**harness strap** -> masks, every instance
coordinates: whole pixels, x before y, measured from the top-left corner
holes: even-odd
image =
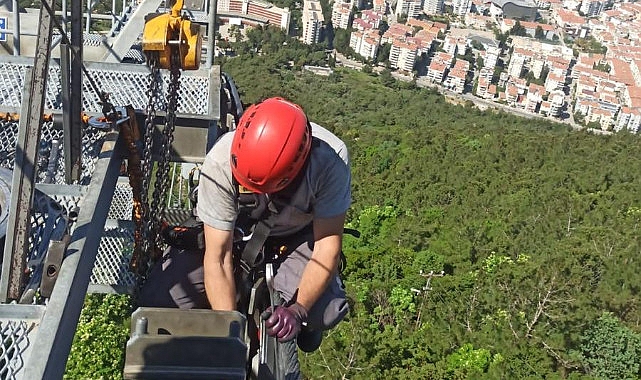
[[[259,264],[262,258],[259,258],[261,250],[270,233],[273,223],[269,220],[274,218],[270,217],[266,219],[258,221],[249,240],[246,244],[241,255],[242,260],[244,261],[252,267],[254,267]]]

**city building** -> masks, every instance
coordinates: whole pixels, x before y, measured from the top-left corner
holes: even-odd
[[[533,83],[531,83],[528,88],[526,99],[525,109],[526,111],[534,113],[538,112],[538,109],[543,100],[544,95],[545,96],[546,92],[544,87]]]
[[[462,19],[464,19],[467,14],[469,13],[472,6],[472,0],[452,0],[453,15],[454,14],[458,16]]]
[[[320,42],[321,32],[323,28],[324,17],[323,16],[320,1],[305,0],[302,15],[302,24],[303,28],[302,35],[302,41],[307,44],[312,44]]]
[[[619,131],[625,129],[633,133],[638,133],[639,129],[641,126],[641,109],[637,108],[622,107],[620,111],[617,116],[616,122],[614,126],[614,131]]]
[[[446,65],[443,64],[436,61],[432,61],[429,66],[427,75],[428,79],[435,83],[441,83],[445,75],[447,69]]]
[[[594,17],[598,15],[603,11],[606,2],[599,0],[583,0],[579,9],[582,14],[587,17]]]
[[[416,18],[419,16],[421,9],[421,4],[422,6],[421,0],[397,0],[395,14],[398,17],[402,16],[406,16],[409,18]]]
[[[402,70],[412,74],[417,55],[417,45],[401,40],[394,40],[390,49],[389,61],[392,68]]]
[[[451,90],[456,93],[462,94],[465,88],[466,79],[470,66],[469,62],[461,59],[456,61],[454,66],[448,73],[443,83],[443,85]]]
[[[370,9],[368,10],[363,10],[360,17],[364,20],[368,22],[372,25],[372,29],[378,29],[380,25],[380,24],[384,17],[384,13],[376,11]]]
[[[362,32],[360,31],[355,31],[351,33],[350,38],[350,42],[349,46],[358,54],[368,59],[373,60],[376,56],[379,47],[380,37],[377,30],[370,30]]]
[[[291,14],[288,8],[280,8],[266,2],[251,0],[222,0],[217,3],[217,11],[221,18],[225,18],[231,23],[253,25],[264,25],[269,24],[281,27],[281,29],[288,30],[291,18]]]
[[[333,3],[332,10],[332,20],[331,18],[333,28],[338,28],[345,29],[349,28],[350,24],[351,14],[351,2],[345,2],[341,0],[338,0]]]
[[[565,9],[557,9],[553,12],[553,16],[556,22],[559,27],[563,28],[564,32],[569,34],[573,36],[582,37],[586,37],[587,33],[586,24],[586,20],[575,12]]]
[[[517,53],[516,49],[508,65],[507,72],[509,76],[518,78],[523,74],[526,61],[526,56],[522,54]]]
[[[376,12],[379,12],[383,14],[387,14],[388,10],[388,4],[387,0],[372,0],[372,10]]]
[[[435,15],[442,14],[444,10],[444,0],[424,0],[423,5],[423,12],[427,15]]]

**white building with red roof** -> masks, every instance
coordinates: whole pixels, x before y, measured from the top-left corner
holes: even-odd
[[[416,44],[406,42],[406,41],[398,39],[399,40],[394,40],[390,48],[389,60],[391,67],[404,71],[411,74],[416,60],[418,48]]]
[[[638,108],[622,107],[617,116],[616,122],[614,128],[615,131],[619,131],[625,129],[633,133],[638,133],[641,126],[641,109]]]

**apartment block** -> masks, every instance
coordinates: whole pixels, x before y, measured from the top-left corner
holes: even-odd
[[[303,7],[302,18],[303,29],[302,38],[303,42],[307,44],[311,44],[320,42],[320,38],[323,27],[324,18],[322,12],[320,1],[312,1],[306,0]]]
[[[593,17],[599,15],[603,10],[605,5],[606,5],[604,1],[596,0],[583,0],[579,9],[579,11],[587,17]]]
[[[638,133],[641,126],[641,109],[636,108],[622,107],[617,116],[616,122],[614,126],[614,131],[619,131],[625,129],[633,133]]]
[[[526,101],[525,110],[533,113],[537,112],[538,108],[543,101],[543,97],[546,93],[545,88],[542,86],[531,83],[528,88],[526,97]]]
[[[514,53],[508,65],[507,72],[509,76],[514,77],[520,77],[523,73],[526,61],[526,57],[520,54]]]
[[[421,9],[421,0],[397,0],[395,14],[397,17],[400,16],[405,15],[409,18],[416,18],[419,16]]]
[[[442,48],[447,53],[452,55],[456,55],[458,52],[458,42],[456,38],[450,36],[446,37],[445,37]]]
[[[413,70],[414,64],[416,60],[417,54],[417,46],[413,44],[400,40],[395,40],[392,44],[390,50],[390,55],[389,59],[391,67],[411,73]]]
[[[444,10],[444,0],[425,0],[423,3],[423,12],[428,15],[435,15],[442,14]]]
[[[429,66],[427,76],[430,81],[437,83],[441,83],[445,75],[447,68],[444,64],[436,61],[432,61]]]
[[[351,2],[345,2],[341,0],[338,0],[334,2],[332,9],[332,26],[335,28],[347,29],[350,25],[351,11]]]
[[[372,10],[384,14],[386,14],[388,10],[388,5],[387,0],[373,0],[372,3],[373,7]]]
[[[472,5],[472,0],[452,0],[453,13],[458,16],[463,20],[470,10]]]
[[[490,82],[486,77],[480,77],[479,76],[478,81],[476,88],[476,95],[483,98],[486,98]]]
[[[377,30],[370,30],[362,32],[360,31],[355,31],[351,33],[350,38],[350,42],[349,46],[357,53],[362,56],[369,59],[374,59],[378,51],[380,37]]]
[[[552,92],[556,90],[563,90],[563,89],[565,85],[565,77],[562,76],[558,74],[552,72],[548,74],[548,75],[545,82],[545,87],[548,92]]]
[[[564,93],[561,91],[556,91],[549,94],[550,107],[548,115],[558,117],[561,115],[563,107],[564,107],[565,99]]]
[[[249,22],[250,24],[261,23],[267,23],[278,26],[282,29],[287,30],[291,19],[291,14],[288,8],[280,8],[261,1],[243,0],[222,0],[217,5],[217,11],[224,13],[235,13],[244,16],[249,16],[253,19],[262,21],[258,22]],[[245,23],[244,19],[242,22]]]
[[[361,18],[366,21],[372,25],[372,29],[378,29],[380,25],[380,24],[384,17],[384,13],[376,11],[370,9],[368,10],[363,10],[361,13]]]

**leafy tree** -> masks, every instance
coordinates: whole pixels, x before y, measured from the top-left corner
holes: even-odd
[[[593,65],[593,69],[604,72],[609,73],[611,70],[611,68],[609,64],[607,63],[599,63]]]
[[[333,44],[334,48],[340,53],[347,54],[349,49],[350,34],[350,30],[347,30],[339,28],[334,31],[335,33]]]
[[[380,46],[377,54],[375,58],[375,62],[377,63],[388,62],[391,48],[391,44],[387,43],[385,43]]]
[[[488,349],[474,349],[473,345],[469,343],[466,343],[456,351],[448,356],[446,359],[448,371],[454,376],[460,375],[464,375],[468,376],[475,373],[478,374],[485,372],[489,369],[490,365],[500,363],[503,359],[501,355],[499,354],[492,355]]]
[[[386,20],[382,20],[381,22],[380,20],[378,31],[379,29],[379,35],[381,36],[389,29],[389,25]]]
[[[485,48],[483,44],[476,40],[472,39],[471,42],[472,47],[477,50],[481,50],[481,51],[485,50]]]
[[[129,297],[125,295],[113,295],[95,294],[87,296],[81,313],[78,326],[70,353],[66,364],[65,379],[95,378],[122,379],[122,372],[124,365],[124,348],[129,335],[129,322],[132,310]]]
[[[589,373],[600,379],[632,379],[641,377],[641,336],[635,333],[626,327],[621,325],[620,321],[611,313],[604,312],[585,332],[581,338],[580,353],[581,360]]]
[[[520,22],[521,21],[516,20],[515,25],[510,29],[508,33],[511,35],[522,36],[526,36],[527,34],[525,27],[522,26]]]
[[[545,33],[540,25],[538,25],[535,30],[535,33],[534,37],[538,39],[545,39]]]

